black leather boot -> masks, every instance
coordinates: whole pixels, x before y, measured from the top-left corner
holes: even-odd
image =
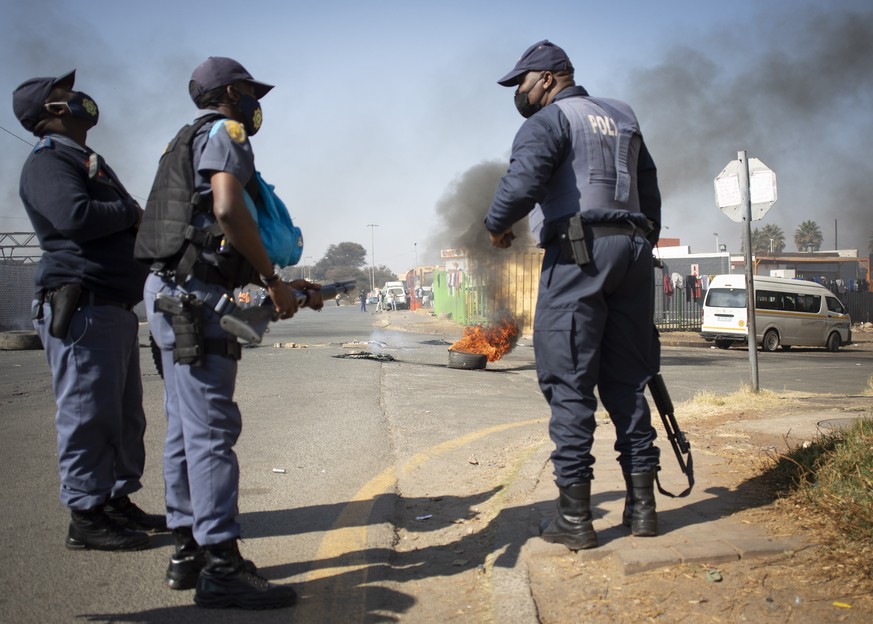
[[[628,487],[628,491],[623,519],[626,526],[630,526],[632,535],[643,537],[657,536],[658,531],[654,491],[655,471],[642,473],[624,473],[625,480]]]
[[[178,590],[192,589],[196,586],[199,575],[206,562],[206,555],[204,550],[200,548],[193,536],[192,527],[181,527],[172,530],[176,545],[175,551],[171,556],[165,578],[167,584],[171,589]]]
[[[244,561],[239,552],[236,540],[229,540],[218,544],[205,546],[206,562],[198,578],[194,600],[197,605],[206,608],[220,608],[237,607],[245,609],[273,609],[291,606],[296,602],[297,594],[290,586],[273,584],[253,572],[248,571]]]
[[[109,500],[104,507],[106,513],[115,523],[136,531],[164,532],[168,530],[166,524],[166,519],[164,515],[146,513],[130,500],[129,496],[123,496]]]
[[[65,544],[66,548],[73,550],[90,549],[108,551],[129,551],[142,550],[148,548],[150,544],[149,536],[144,533],[128,529],[113,522],[105,513],[102,505],[86,510],[71,510],[71,519]]]
[[[187,590],[195,588],[201,571],[206,563],[206,552],[196,541],[193,535],[192,527],[180,527],[172,530],[176,544],[175,552],[171,556],[165,578],[167,585],[173,590]],[[257,573],[257,568],[251,560],[244,560],[243,564],[246,571],[252,573]]]
[[[633,485],[631,480],[630,473],[623,473],[626,486],[626,492],[625,505],[622,518],[622,525],[630,528],[632,524],[634,504],[633,491]]]
[[[592,516],[590,510],[590,482],[571,485],[563,488],[559,487],[558,510],[558,515],[541,529],[541,536],[546,542],[563,544],[571,550],[589,549],[598,546],[598,540],[592,524]]]

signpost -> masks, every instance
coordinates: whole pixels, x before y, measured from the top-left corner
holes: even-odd
[[[745,264],[748,343],[752,391],[758,393],[759,383],[756,336],[755,300],[751,242],[751,221],[761,219],[775,202],[777,197],[775,173],[768,168],[759,160],[755,158],[748,159],[745,150],[738,152],[738,159],[729,163],[715,179],[714,183],[717,206],[732,220],[743,224],[744,266]]]

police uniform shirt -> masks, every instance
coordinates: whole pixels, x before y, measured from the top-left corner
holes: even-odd
[[[246,185],[255,172],[253,153],[243,125],[239,122],[227,119],[220,119],[212,124],[206,124],[193,142],[193,162],[195,174],[195,188],[203,197],[210,196],[212,192],[210,178],[216,172],[230,173],[236,177],[242,185]]]
[[[582,86],[571,86],[562,90],[549,105],[526,120],[520,128],[513,142],[509,171],[501,178],[485,222],[487,229],[495,233],[503,232],[530,213],[536,205],[544,200],[554,173],[565,160],[571,156],[572,146],[572,132],[569,120],[555,103],[565,98],[589,96]],[[657,182],[656,167],[645,145],[642,140],[636,171],[640,209],[645,216],[656,224],[660,223],[661,201]]]
[[[100,297],[129,304],[141,301],[143,284],[148,272],[147,267],[134,260],[135,226],[139,212],[135,202],[122,187],[113,171],[101,161],[95,176],[89,176],[89,159],[93,152],[63,135],[51,134],[42,138],[24,164],[20,179],[20,195],[43,251],[34,279],[38,290],[52,290],[69,283],[80,283]]]

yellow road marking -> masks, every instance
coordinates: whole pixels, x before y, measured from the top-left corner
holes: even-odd
[[[321,580],[336,575],[344,580],[344,587],[334,586],[335,592],[343,592],[348,598],[353,592],[359,601],[357,614],[364,614],[364,586],[367,582],[367,563],[365,553],[367,541],[367,526],[377,496],[390,492],[397,480],[397,470],[390,466],[362,487],[345,506],[339,516],[322,541],[315,557],[315,562],[337,560],[347,554],[345,564],[314,569],[307,574],[305,583]],[[461,437],[446,441],[411,457],[401,468],[400,474],[408,474],[419,468],[429,460],[457,448],[493,434],[515,428],[545,423],[545,418],[503,424],[472,432]],[[322,602],[319,610],[327,606]],[[345,574],[339,575],[340,570]]]

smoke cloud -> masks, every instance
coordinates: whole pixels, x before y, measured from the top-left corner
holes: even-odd
[[[851,12],[818,11],[802,16],[796,11],[768,22],[743,41],[732,32],[709,37],[729,48],[710,51],[679,46],[668,51],[660,64],[633,72],[626,97],[639,114],[647,144],[657,164],[664,205],[665,237],[691,238],[708,249],[713,231],[731,224],[715,207],[712,180],[743,149],[764,162],[777,175],[778,199],[762,221],[779,225],[784,230],[788,249],[794,249],[793,234],[801,222],[811,218],[823,229],[825,249],[834,248],[834,221],[838,221],[838,247],[859,249],[863,256],[871,233],[871,180],[867,147],[873,126],[873,11]],[[739,250],[740,231],[737,225],[735,237],[724,236],[731,250]]]

